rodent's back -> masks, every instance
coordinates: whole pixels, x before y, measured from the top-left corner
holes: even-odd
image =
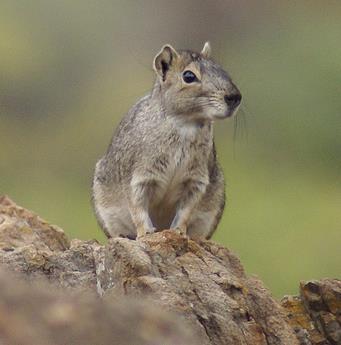
[[[102,173],[116,172],[115,176],[117,181],[127,178],[127,172],[132,171],[138,159],[142,155],[146,148],[147,143],[145,139],[149,137],[150,131],[150,127],[155,127],[155,115],[153,121],[148,117],[151,115],[150,106],[150,93],[148,95],[140,99],[124,116],[115,130],[107,150],[100,163],[102,167]]]

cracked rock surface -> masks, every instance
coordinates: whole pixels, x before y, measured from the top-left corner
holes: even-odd
[[[104,300],[113,305],[132,299],[140,302],[129,304],[130,314],[125,315],[130,332],[138,334],[135,314],[151,315],[144,325],[158,325],[154,312],[145,312],[153,306],[166,318],[172,321],[175,326],[161,334],[165,337],[165,341],[160,341],[160,337],[148,344],[167,344],[170,336],[181,335],[180,339],[187,339],[184,344],[253,344],[304,344],[305,338],[301,336],[286,309],[282,307],[256,277],[247,277],[238,258],[226,248],[211,241],[194,242],[174,231],[167,230],[147,236],[138,241],[121,238],[112,239],[105,245],[101,245],[95,241],[68,240],[61,229],[48,224],[32,213],[18,206],[5,196],[0,201],[0,260],[1,266],[21,274],[30,282],[39,278],[47,280],[55,286],[63,289],[67,305],[70,292],[81,297],[89,291],[97,295],[98,307],[102,309]],[[105,316],[93,322],[106,323]],[[173,345],[183,343],[173,340]],[[339,304],[334,309],[340,311]],[[2,328],[0,323],[0,341]],[[146,344],[140,341],[135,344]]]

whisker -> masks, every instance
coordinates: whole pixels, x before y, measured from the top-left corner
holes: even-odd
[[[236,117],[238,116],[234,117],[234,121],[233,138],[233,156],[235,160],[236,158],[236,144],[238,129],[238,117]]]
[[[234,121],[233,142],[233,153],[234,159],[236,159],[237,147],[238,142],[237,144],[238,139],[245,139],[247,143],[248,141],[248,135],[247,118],[246,118],[248,114],[247,113],[244,106],[239,109],[239,113],[235,116]]]
[[[249,111],[248,107],[245,103],[245,101],[243,101],[243,103],[241,105],[240,109],[243,110],[244,113],[248,116],[252,116],[254,115],[250,112]]]
[[[246,116],[245,110],[241,108],[240,111],[240,116],[237,117],[240,117],[241,129],[241,137],[246,139],[247,142],[248,140],[248,130]]]

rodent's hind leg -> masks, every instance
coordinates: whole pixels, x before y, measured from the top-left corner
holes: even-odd
[[[102,229],[108,238],[123,237],[136,237],[136,233],[135,228],[126,205],[121,205],[117,206],[117,203],[112,202],[110,205],[101,205],[100,203],[96,203],[95,206],[96,215],[99,223]]]
[[[217,225],[217,221],[219,210],[202,210],[196,209],[192,214],[191,218],[188,225],[188,236],[193,239],[209,239],[212,235]]]

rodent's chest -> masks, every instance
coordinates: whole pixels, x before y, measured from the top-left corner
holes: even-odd
[[[195,165],[196,158],[192,153],[192,155],[187,151],[185,147],[180,148],[172,151],[168,158],[168,163],[167,167],[164,172],[165,182],[174,184],[183,182],[185,180],[189,177],[192,171],[196,168]]]
[[[177,201],[183,192],[185,183],[192,178],[197,178],[199,174],[204,174],[207,170],[207,166],[208,154],[202,150],[198,152],[192,148],[185,146],[175,148],[170,148],[168,152],[158,158],[160,172],[155,196],[158,203],[161,200],[167,199],[167,203],[172,203]]]
[[[160,151],[156,148],[153,163],[158,172],[158,189],[156,197],[158,199],[165,197],[173,199],[180,193],[183,192],[184,183],[193,178],[197,178],[201,175],[207,173],[207,169],[209,156],[212,149],[213,141],[211,134],[208,130],[192,126],[181,126],[183,127],[171,128],[169,132],[159,137]]]

